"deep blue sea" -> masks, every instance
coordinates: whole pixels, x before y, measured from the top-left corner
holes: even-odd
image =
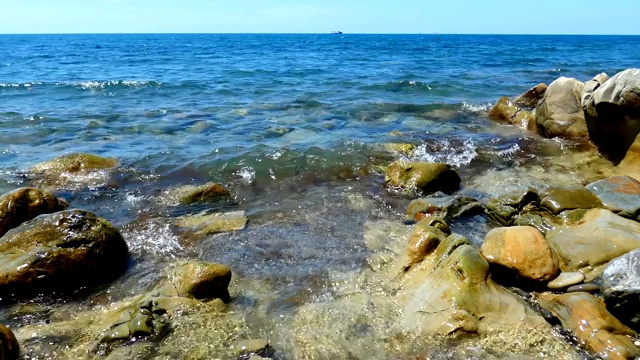
[[[384,173],[375,169],[403,155],[384,150],[384,143],[410,143],[417,147],[411,159],[449,162],[461,173],[464,189],[482,199],[531,177],[531,181],[583,182],[587,170],[571,167],[583,160],[567,155],[564,165],[558,165],[558,157],[580,146],[564,140],[543,139],[513,126],[496,124],[487,119],[487,110],[501,96],[516,96],[541,82],[548,84],[562,75],[585,81],[603,71],[610,75],[640,65],[640,36],[352,35],[151,34],[146,35],[0,35],[0,193],[30,184],[26,171],[37,163],[72,152],[86,152],[120,159],[119,172],[92,186],[54,189],[74,206],[96,212],[121,228],[135,259],[128,275],[100,294],[111,301],[142,292],[157,277],[154,272],[174,258],[197,258],[229,264],[235,274],[232,293],[240,299],[232,305],[241,314],[260,309],[248,322],[259,336],[269,336],[285,358],[295,358],[296,348],[287,341],[287,323],[283,319],[300,306],[336,298],[348,287],[330,276],[364,269],[370,252],[363,242],[363,227],[368,221],[386,219],[401,221],[408,199],[384,192]],[[195,242],[186,241],[173,227],[171,218],[196,209],[172,208],[158,205],[167,188],[218,181],[230,187],[236,196],[233,210],[245,210],[250,222],[246,230],[229,234],[220,234]],[[478,244],[487,224],[480,219],[451,226]],[[3,314],[0,319],[18,326],[37,321]],[[47,358],[47,351],[34,352],[33,358]],[[282,320],[282,327],[269,325]]]

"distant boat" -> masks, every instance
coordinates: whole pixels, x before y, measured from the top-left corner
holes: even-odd
[[[343,32],[341,31],[331,31],[330,34],[343,34]]]

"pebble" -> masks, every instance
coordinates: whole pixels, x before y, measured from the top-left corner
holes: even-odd
[[[261,339],[249,339],[251,340],[246,340],[238,342],[235,347],[235,352],[236,356],[246,355],[251,354],[262,355],[266,355],[270,346],[268,341]]]
[[[566,292],[583,292],[592,293],[592,294],[600,291],[600,287],[598,285],[591,283],[587,283],[585,284],[581,284],[572,286],[567,289]]]
[[[549,289],[556,290],[565,288],[581,283],[585,278],[584,274],[580,272],[563,272],[557,277],[553,280],[548,283],[547,285]]]

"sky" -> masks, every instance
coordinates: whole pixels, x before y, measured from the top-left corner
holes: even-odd
[[[32,0],[0,0],[0,34],[53,33],[327,33],[334,30],[352,33],[537,34],[640,34],[640,0],[546,0],[524,1],[489,0],[308,0],[304,1],[284,0]]]

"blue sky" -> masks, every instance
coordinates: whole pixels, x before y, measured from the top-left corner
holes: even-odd
[[[326,33],[332,30],[340,30],[346,33],[435,33],[584,34],[640,34],[640,0],[545,0],[523,1],[487,0],[448,0],[440,1],[418,0],[313,0],[301,1],[283,0],[82,0],[0,0],[0,33],[171,33],[190,32],[225,33]]]

